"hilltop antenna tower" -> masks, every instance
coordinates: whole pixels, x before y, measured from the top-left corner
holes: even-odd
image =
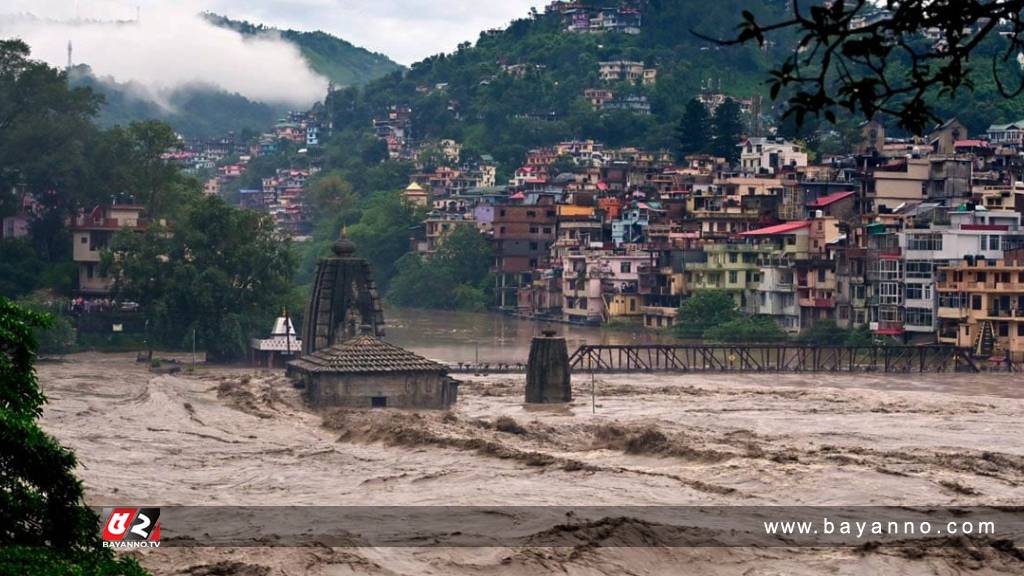
[[[67,48],[67,66],[66,70],[69,71],[71,70],[73,63],[72,57],[73,49],[71,40],[69,40]]]

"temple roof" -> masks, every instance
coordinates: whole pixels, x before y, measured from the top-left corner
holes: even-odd
[[[301,372],[318,373],[332,372],[345,373],[425,372],[442,372],[448,370],[445,366],[427,359],[414,353],[371,336],[362,335],[328,348],[322,349],[289,363],[291,367]]]

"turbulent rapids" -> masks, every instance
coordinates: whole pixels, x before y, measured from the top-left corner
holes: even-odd
[[[128,356],[86,354],[41,364],[39,375],[50,399],[43,425],[77,452],[90,504],[342,506],[349,505],[559,505],[1014,505],[1024,498],[1024,450],[1014,441],[992,447],[994,429],[1007,439],[1024,436],[1024,393],[1013,375],[774,375],[770,379],[747,375],[604,375],[596,377],[593,407],[589,378],[574,381],[573,404],[535,407],[523,405],[523,376],[464,377],[457,408],[449,412],[404,412],[389,410],[311,410],[281,374],[208,367],[195,375],[154,375]],[[853,560],[868,573],[929,574],[1020,574],[1020,549],[977,547],[967,540],[923,553],[914,547],[842,549],[660,548],[603,548],[601,543],[653,537],[640,518],[572,529],[575,546],[552,548],[380,548],[160,549],[133,552],[156,574],[421,574],[531,574],[550,569],[583,574],[620,574],[629,566],[657,574],[685,563],[701,574],[822,574]],[[760,569],[771,558],[775,573]],[[538,532],[538,543],[555,536]]]

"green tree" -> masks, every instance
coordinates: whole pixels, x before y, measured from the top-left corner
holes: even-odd
[[[0,296],[15,298],[28,293],[35,289],[46,266],[44,262],[37,257],[34,249],[30,243],[20,240],[5,240],[0,242]]]
[[[34,367],[37,346],[34,331],[47,327],[50,321],[47,316],[28,311],[0,296],[0,464],[0,569],[0,573],[27,575],[73,574],[85,576],[137,576],[146,574],[133,559],[115,558],[111,551],[101,547],[99,539],[99,519],[84,503],[82,485],[73,472],[77,464],[75,456],[38,427],[36,422],[46,400],[39,388]]]
[[[398,306],[431,309],[451,309],[455,307],[454,291],[457,285],[446,269],[425,261],[419,254],[409,253],[402,257],[396,265],[396,274],[389,287],[387,300]]]
[[[676,336],[682,338],[702,338],[707,330],[713,327],[736,319],[739,315],[734,298],[729,292],[721,290],[702,290],[697,291],[680,305],[673,329]]]
[[[359,254],[370,262],[373,267],[377,281],[382,287],[386,287],[396,271],[396,262],[409,251],[413,231],[420,221],[413,206],[406,203],[398,192],[378,192],[368,199],[358,223],[349,228],[349,238],[356,244]]]
[[[712,150],[715,155],[725,158],[733,163],[738,161],[740,154],[739,146],[744,130],[740,106],[735,100],[728,98],[716,108],[713,119],[714,135]]]
[[[118,297],[140,302],[150,324],[153,339],[171,346],[184,347],[190,344],[193,332],[211,360],[224,361],[236,359],[244,355],[250,336],[263,332],[276,314],[289,300],[296,259],[289,242],[275,231],[272,218],[264,214],[232,208],[216,197],[193,198],[171,229],[152,228],[144,233],[124,232],[118,234],[104,258],[104,266],[116,279],[115,290]]]
[[[494,262],[492,249],[489,242],[474,225],[468,224],[457,226],[450,232],[442,238],[436,254],[431,258],[431,263],[446,269],[456,283],[466,285],[477,286],[487,278]]]
[[[166,217],[173,215],[172,211],[187,193],[178,168],[162,159],[163,154],[179,144],[178,137],[169,125],[156,121],[133,122],[127,129],[117,128],[111,130],[110,137],[116,140],[121,140],[118,147],[126,151],[128,155],[120,161],[125,171],[126,191],[136,196],[137,200],[145,206],[149,215],[154,218]]]
[[[840,345],[844,344],[850,335],[850,332],[841,328],[832,320],[819,320],[801,334],[800,340],[804,342],[822,345]]]
[[[31,234],[33,245],[38,256],[45,261],[56,261],[68,252],[70,244],[64,228],[65,220],[98,189],[91,177],[94,170],[89,157],[99,133],[90,121],[102,100],[87,89],[69,89],[64,73],[29,58],[29,47],[21,40],[0,40],[0,167],[0,202],[7,204],[17,201],[17,197],[6,193],[16,187],[34,195],[42,210],[32,223]]]
[[[684,156],[704,152],[710,147],[713,141],[711,118],[706,106],[699,100],[695,98],[687,102],[683,115],[677,127],[680,155]]]
[[[787,335],[774,320],[766,316],[742,316],[708,328],[704,334],[704,339],[709,341],[729,343],[767,343],[785,340]]]
[[[339,172],[333,171],[317,179],[311,186],[308,194],[313,205],[320,217],[331,214],[338,214],[356,206],[357,198],[350,183]]]

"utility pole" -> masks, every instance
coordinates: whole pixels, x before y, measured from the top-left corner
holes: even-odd
[[[592,413],[596,415],[596,374],[593,372],[591,372],[592,376],[592,384],[591,388],[592,396]]]

